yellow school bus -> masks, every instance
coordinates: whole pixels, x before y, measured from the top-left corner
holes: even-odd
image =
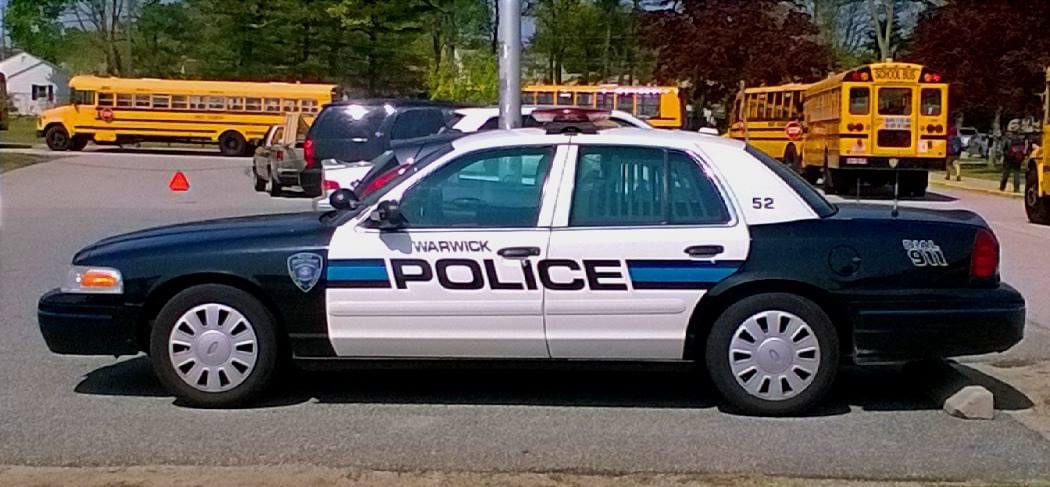
[[[776,86],[744,88],[736,95],[730,116],[730,126],[728,135],[732,138],[747,142],[773,157],[794,168],[799,168],[801,148],[804,133],[802,123],[804,94],[809,84],[792,83]]]
[[[1050,224],[1050,170],[1050,150],[1047,146],[1050,142],[1050,66],[1046,71],[1046,83],[1043,95],[1043,108],[1042,131],[1041,139],[1027,164],[1026,170],[1025,207],[1028,218],[1032,223]]]
[[[894,164],[898,171],[901,194],[917,196],[925,195],[929,169],[943,168],[947,153],[948,113],[948,86],[941,75],[921,65],[886,61],[862,66],[827,78],[810,86],[805,95],[804,110],[807,133],[803,146],[803,173],[812,183],[822,177],[827,193],[853,192],[862,181],[876,185],[894,182]]]
[[[523,105],[581,106],[609,110],[615,109],[630,113],[655,127],[664,128],[681,128],[683,123],[682,104],[677,87],[663,86],[628,86],[605,84],[607,85],[534,85],[522,87],[521,101]]]
[[[41,113],[37,121],[37,134],[44,138],[49,148],[56,151],[80,150],[90,141],[100,144],[120,144],[144,141],[176,141],[217,143],[223,155],[242,155],[250,153],[271,126],[282,123],[287,112],[317,113],[323,105],[341,97],[338,85],[320,84],[134,79],[88,76],[75,76],[70,81],[70,104],[54,108]]]

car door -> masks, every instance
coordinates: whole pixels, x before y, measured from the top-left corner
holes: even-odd
[[[548,250],[549,269],[545,279],[558,285],[546,287],[544,307],[549,350],[553,358],[619,359],[680,359],[691,313],[706,290],[735,271],[748,255],[749,232],[711,172],[696,155],[686,151],[641,146],[579,145],[570,152],[566,180],[558,202]]]
[[[542,312],[542,295],[532,267],[546,254],[553,203],[561,165],[557,146],[543,145],[475,152],[458,157],[445,164],[440,161],[385,195],[384,199],[398,199],[405,224],[397,230],[380,230],[363,221],[338,227],[331,242],[327,274],[327,306],[329,331],[333,347],[340,356],[385,357],[453,357],[548,358]]]
[[[253,158],[253,163],[257,174],[264,179],[268,180],[271,178],[270,165],[270,159],[273,153],[273,146],[279,138],[283,132],[283,126],[276,125],[269,128],[262,144],[255,151]]]

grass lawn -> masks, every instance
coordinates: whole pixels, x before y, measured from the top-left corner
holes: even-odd
[[[36,117],[12,117],[9,124],[9,129],[6,131],[0,131],[0,145],[7,144],[31,145],[43,143],[43,139],[36,138],[35,129]]]
[[[53,159],[50,157],[41,155],[5,152],[0,152],[0,173],[1,173]]]
[[[961,170],[963,178],[972,178],[999,181],[1001,176],[1001,167],[997,166],[990,167],[982,160],[978,163],[963,163],[961,166]]]

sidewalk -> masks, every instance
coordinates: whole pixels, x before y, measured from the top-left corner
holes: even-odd
[[[999,182],[991,180],[969,177],[971,178],[964,177],[963,181],[945,180],[943,171],[931,171],[929,174],[929,181],[931,185],[980,192],[993,195],[1012,198],[1024,198],[1023,179],[1020,192],[1015,193],[1011,192],[1012,188],[1012,180],[1007,186],[1007,191],[1003,192],[999,190]]]

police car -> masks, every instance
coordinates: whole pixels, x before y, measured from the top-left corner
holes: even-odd
[[[568,110],[550,114],[544,127],[479,133],[452,140],[359,202],[347,190],[333,194],[334,211],[232,218],[156,228],[105,239],[75,254],[66,284],[40,298],[39,323],[50,350],[63,354],[148,354],[161,382],[185,403],[209,407],[238,406],[259,398],[288,361],[309,369],[361,361],[504,360],[531,362],[703,363],[726,401],[743,413],[773,415],[804,412],[825,397],[841,363],[883,363],[1007,350],[1022,338],[1026,304],[1019,293],[998,279],[999,244],[986,223],[975,213],[904,208],[896,215],[886,206],[830,203],[779,162],[739,141],[686,132],[597,127],[598,112]]]

